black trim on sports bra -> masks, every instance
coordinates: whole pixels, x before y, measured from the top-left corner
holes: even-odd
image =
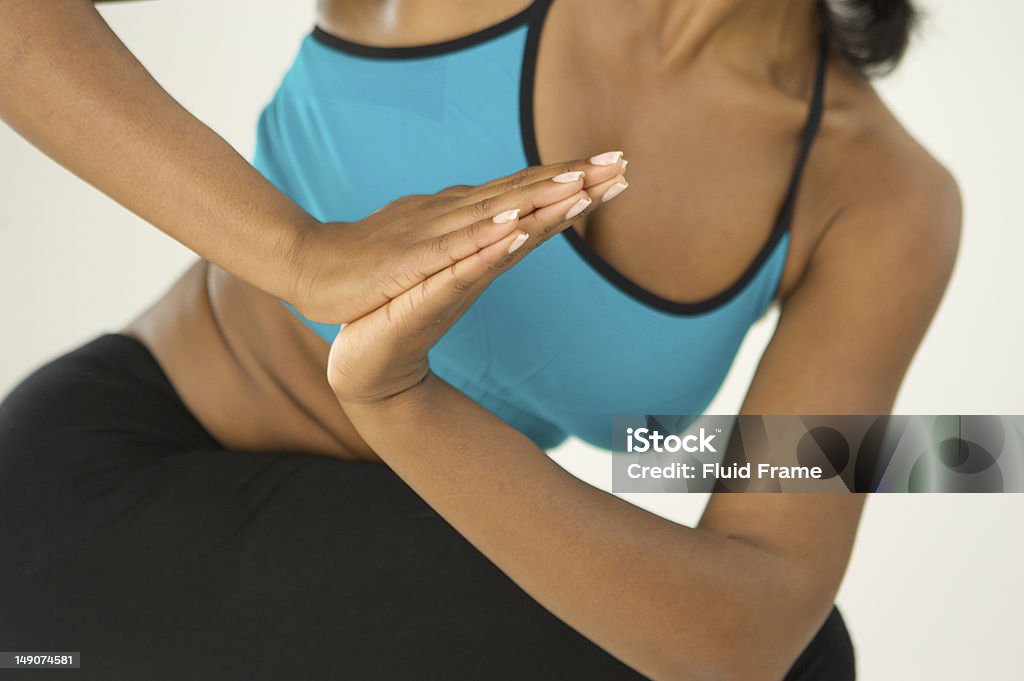
[[[694,315],[710,311],[726,303],[740,293],[756,275],[790,225],[803,171],[823,115],[825,78],[829,46],[827,33],[822,32],[815,82],[798,155],[787,190],[768,238],[738,279],[722,291],[706,299],[689,302],[678,302],[663,298],[633,282],[604,259],[571,227],[560,234],[588,266],[612,285],[639,302],[665,313],[679,315]],[[314,39],[327,47],[351,54],[376,59],[411,59],[442,55],[485,43],[524,25],[528,25],[520,78],[520,130],[524,152],[529,165],[541,165],[537,144],[533,110],[536,68],[540,39],[546,16],[553,0],[535,0],[530,5],[511,17],[481,30],[447,41],[413,46],[385,47],[353,42],[326,32],[317,25],[311,34]]]
[[[829,46],[827,32],[822,32],[814,87],[798,155],[788,187],[769,237],[739,278],[724,290],[708,298],[690,302],[679,302],[663,298],[637,284],[617,270],[596,252],[576,230],[570,227],[561,233],[576,253],[594,270],[611,284],[632,298],[662,312],[675,315],[695,315],[710,311],[726,303],[740,293],[756,275],[779,241],[789,228],[803,171],[823,115],[825,78]],[[547,11],[553,0],[539,0],[535,5],[537,12],[531,17],[521,73],[520,108],[520,125],[524,150],[530,166],[541,164],[536,138],[533,109],[536,65],[540,39]]]
[[[378,59],[411,59],[442,55],[471,47],[494,39],[528,22],[532,18],[540,5],[544,4],[549,0],[536,0],[516,14],[498,23],[469,34],[441,42],[411,46],[383,47],[353,42],[327,32],[317,25],[313,30],[312,37],[325,46],[350,54]]]

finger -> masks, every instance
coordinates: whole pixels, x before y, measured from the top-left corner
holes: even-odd
[[[593,212],[609,201],[613,200],[628,188],[628,184],[622,175],[618,175],[608,180],[586,189],[582,189],[563,201],[548,206],[542,207],[520,219],[518,228],[531,235],[532,247],[536,247],[547,238],[562,231],[573,223]]]
[[[452,203],[457,206],[465,206],[487,198],[492,198],[513,190],[528,186],[540,181],[571,177],[573,173],[584,172],[584,186],[589,187],[603,182],[614,176],[624,172],[627,164],[620,150],[598,154],[589,158],[529,167],[507,176],[473,187],[463,187],[453,198]]]
[[[511,175],[488,182],[477,187],[479,193],[490,194],[530,184],[545,179],[550,179],[562,174],[582,171],[589,177],[593,177],[592,183],[601,182],[624,170],[626,164],[623,151],[608,151],[587,158],[544,165],[531,166]]]
[[[517,254],[530,235],[517,230],[504,238],[483,248],[426,279],[389,302],[385,313],[393,323],[400,325],[403,336],[415,338],[418,343],[433,345],[455,322],[494,278],[514,262]]]
[[[520,218],[539,208],[557,203],[572,195],[584,187],[583,175],[579,171],[556,182],[551,178],[518,188],[493,197],[484,198],[470,204],[459,206],[449,206],[449,212],[435,217],[422,230],[427,234],[435,237],[455,231],[485,218],[500,215],[509,210],[518,210]]]
[[[595,208],[614,199],[628,188],[629,184],[623,175],[621,174],[601,184],[586,188],[586,190],[595,203]]]
[[[517,222],[516,229],[505,237],[454,263],[433,278],[434,283],[425,282],[429,288],[448,281],[441,289],[459,293],[466,307],[497,276],[512,266],[544,241],[618,196],[629,187],[621,173],[602,183],[576,192],[559,202],[539,208]],[[449,305],[456,305],[453,293],[448,298]],[[455,309],[465,310],[461,303]]]
[[[560,201],[539,208],[518,221],[508,234],[472,252],[422,280],[388,303],[388,316],[403,323],[408,331],[425,342],[436,342],[494,278],[513,265],[544,240],[564,229],[580,218],[612,200],[629,186],[621,174],[587,189],[580,188]],[[457,248],[469,250],[469,243],[484,243],[494,232],[483,222],[465,231],[466,240]]]
[[[401,290],[405,290],[445,268],[502,239],[517,229],[535,237],[532,247],[560,231],[576,220],[615,198],[629,187],[621,173],[602,183],[583,189],[579,183],[564,185],[553,193],[549,193],[551,181],[541,181],[534,185],[537,189],[527,188],[519,198],[521,206],[498,215],[527,213],[524,218],[512,217],[507,224],[496,223],[493,219],[479,221],[466,228],[442,234],[422,242],[420,266],[411,271]],[[546,205],[537,205],[540,201],[559,196],[563,197]],[[570,194],[565,188],[578,188]]]
[[[514,208],[500,213],[493,218],[480,220],[466,227],[420,241],[412,247],[412,265],[404,270],[400,281],[394,282],[398,287],[396,295],[411,288],[427,278],[511,234],[518,226],[520,209]]]

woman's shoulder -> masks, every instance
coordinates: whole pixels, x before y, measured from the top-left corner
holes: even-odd
[[[870,206],[897,208],[904,214],[929,215],[934,219],[949,220],[954,212],[959,216],[960,190],[954,176],[899,119],[871,82],[843,67],[838,67],[834,82],[835,96],[827,109],[821,134],[830,150],[825,162],[836,181],[833,188],[844,204],[850,208]]]
[[[954,176],[899,119],[870,81],[839,68],[822,127],[822,146],[829,150],[817,158],[819,174],[827,184],[824,188],[830,198],[832,218],[818,243],[818,252],[828,250],[821,245],[829,241],[854,260],[861,256],[863,262],[879,262],[879,253],[891,254],[899,264],[890,276],[934,283],[936,290],[944,287],[957,254],[960,236],[962,207],[960,189]]]

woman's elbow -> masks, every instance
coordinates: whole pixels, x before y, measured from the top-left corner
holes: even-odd
[[[741,604],[734,602],[727,612],[710,613],[699,637],[694,640],[666,642],[661,648],[660,654],[640,671],[659,681],[780,681],[814,638],[831,611],[838,586],[834,581],[818,577],[808,579],[794,573],[763,589],[757,597],[749,597]],[[686,628],[693,631],[692,622]]]

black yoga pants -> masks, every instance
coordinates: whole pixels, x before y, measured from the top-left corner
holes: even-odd
[[[0,406],[0,651],[79,651],[80,670],[0,670],[0,678],[121,681],[281,680],[642,679],[538,605],[462,537],[384,465],[296,453],[227,452],[190,414],[147,349],[126,335],[105,335],[35,371]],[[852,641],[835,609],[786,679],[841,681],[854,678]]]

